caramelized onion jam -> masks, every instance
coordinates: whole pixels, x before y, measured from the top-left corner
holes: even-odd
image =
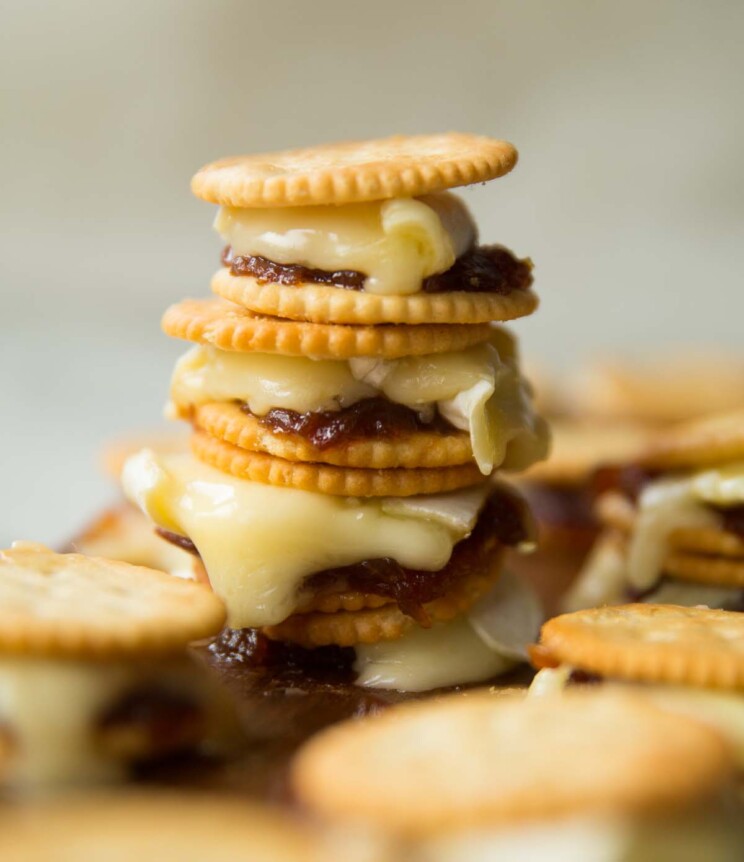
[[[526,290],[533,282],[531,260],[517,258],[510,250],[498,245],[475,246],[458,258],[450,269],[423,279],[421,291],[428,293],[436,293],[456,291],[493,293],[507,295],[515,290]],[[250,255],[235,255],[230,245],[223,249],[221,260],[234,276],[252,276],[260,283],[271,283],[294,286],[304,284],[326,285],[349,290],[363,290],[367,275],[356,271],[344,270],[333,272],[292,264],[281,264],[260,256]]]
[[[379,439],[392,439],[421,430],[445,434],[456,429],[437,413],[431,422],[424,422],[415,410],[381,397],[363,399],[341,410],[300,413],[286,408],[275,408],[257,419],[274,433],[297,433],[320,451],[357,440],[372,438]],[[253,415],[244,403],[240,408],[248,414]]]

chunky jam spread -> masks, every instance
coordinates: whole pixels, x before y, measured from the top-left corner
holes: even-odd
[[[423,422],[417,412],[406,406],[381,398],[369,398],[337,411],[324,411],[301,413],[282,408],[274,408],[260,418],[260,422],[275,433],[294,433],[300,435],[320,451],[356,440],[371,438],[390,439],[420,430],[434,431],[440,433],[452,432],[453,428],[447,421],[437,415],[433,421],[428,423]],[[247,405],[241,405],[244,412],[251,413]]]
[[[205,717],[202,708],[190,698],[154,688],[144,688],[129,693],[100,717],[97,724],[97,733],[100,744],[114,754],[132,760],[139,760],[165,756],[195,748],[205,736]]]
[[[515,546],[528,538],[522,506],[520,498],[504,489],[498,489],[489,498],[471,535],[456,545],[448,563],[438,571],[422,571],[406,568],[391,558],[369,560],[353,565],[315,573],[306,580],[304,586],[314,592],[334,592],[353,589],[392,599],[398,604],[402,612],[412,617],[421,627],[429,627],[431,623],[424,605],[437,599],[449,592],[458,581],[485,570],[488,565],[488,557],[497,545]]]
[[[501,295],[507,295],[515,290],[526,290],[533,282],[531,261],[518,259],[511,251],[499,245],[487,245],[473,248],[457,259],[452,267],[444,272],[429,277],[423,281],[422,288],[424,292],[433,293],[457,291],[494,293]]]
[[[497,244],[472,248],[456,260],[450,269],[423,279],[422,292],[433,293],[457,291],[495,293],[505,296],[515,290],[526,290],[533,282],[531,261],[518,259],[511,251]],[[233,276],[252,276],[260,283],[276,283],[286,285],[299,285],[305,283],[326,285],[349,290],[363,290],[366,277],[364,273],[343,270],[334,272],[310,268],[294,264],[282,264],[254,255],[236,256],[229,245],[222,251],[222,263],[229,268]]]
[[[291,264],[280,264],[263,257],[254,255],[236,256],[230,246],[225,246],[221,258],[223,265],[229,267],[232,274],[236,276],[252,276],[260,283],[276,283],[286,285],[297,285],[305,283],[328,285],[355,290],[363,290],[366,275],[358,272],[343,270],[332,272]]]

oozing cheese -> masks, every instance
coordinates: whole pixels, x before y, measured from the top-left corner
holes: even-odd
[[[418,692],[456,684],[488,680],[514,667],[514,660],[488,647],[476,633],[467,618],[461,617],[452,622],[425,629],[416,626],[398,640],[356,645],[356,661],[354,667],[357,674],[356,684],[370,688],[391,689]]]
[[[15,742],[8,782],[21,789],[65,783],[107,780],[119,777],[123,766],[102,756],[96,747],[92,726],[97,715],[136,681],[135,673],[129,668],[119,665],[100,665],[71,662],[3,658],[0,662],[0,723],[7,725]]]
[[[2,776],[8,785],[19,791],[42,791],[65,785],[117,780],[124,777],[128,763],[101,745],[98,724],[103,715],[116,706],[131,692],[152,689],[184,696],[194,703],[202,702],[211,722],[219,716],[221,694],[202,674],[194,663],[185,657],[149,659],[145,662],[53,660],[26,656],[17,658],[0,657],[0,725],[8,728],[12,738],[12,751],[9,772]]]
[[[448,192],[415,199],[397,199],[339,206],[292,207],[273,209],[243,209],[224,207],[218,213],[214,228],[237,255],[261,256],[282,264],[295,264],[328,271],[352,270],[366,275],[364,290],[377,294],[404,295],[420,291],[423,278],[447,270],[476,240],[476,230],[471,216],[461,200]]]
[[[501,332],[495,332],[491,343],[477,345],[463,351],[392,360],[373,359],[325,360],[251,353],[235,353],[197,345],[178,361],[172,380],[171,397],[174,404],[181,407],[213,401],[243,400],[254,415],[263,415],[273,408],[285,408],[301,413],[340,409],[368,397],[382,396],[419,412],[426,419],[436,410],[457,428],[468,432],[477,463],[484,474],[489,474],[495,466],[520,470],[546,454],[548,433],[544,422],[533,414],[530,388],[521,377]]]
[[[387,556],[408,567],[435,572],[446,564],[456,543],[468,534],[482,504],[469,490],[441,496],[456,501],[469,500],[471,517],[455,526],[443,517],[436,518],[414,506],[401,509],[400,501],[382,498],[361,500],[277,487],[235,479],[201,463],[189,455],[159,455],[147,449],[129,459],[121,476],[125,492],[161,527],[189,537],[199,551],[215,591],[226,601],[231,627],[257,627],[279,623],[293,613],[301,580],[314,572]]]

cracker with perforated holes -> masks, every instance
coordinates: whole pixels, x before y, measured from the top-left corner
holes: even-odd
[[[211,286],[215,293],[256,313],[301,321],[360,325],[397,323],[413,325],[436,324],[481,324],[493,321],[508,321],[527,316],[537,309],[539,302],[537,295],[530,289],[515,289],[505,295],[485,292],[453,291],[438,293],[420,292],[405,296],[383,295],[316,284],[286,285],[262,282],[250,276],[236,276],[224,267],[213,276]]]
[[[582,610],[556,617],[544,623],[539,644],[558,662],[599,675],[639,681],[675,683],[714,688],[744,688],[744,614],[698,607],[652,604],[630,604]]]
[[[403,613],[396,603],[388,603],[376,608],[367,608],[354,611],[340,610],[334,613],[313,612],[293,615],[282,623],[263,629],[268,636],[273,639],[295,643],[308,648],[330,645],[351,646],[361,643],[376,643],[383,640],[397,640],[417,624],[411,617]],[[424,605],[424,610],[432,623],[445,623],[465,612],[490,590],[500,575],[504,553],[503,547],[497,546],[492,550],[487,567],[483,570],[460,578],[445,595]]]
[[[211,436],[242,449],[264,453],[290,461],[322,463],[342,467],[374,469],[407,468],[432,468],[466,464],[474,460],[468,433],[454,429],[440,432],[422,429],[402,432],[390,438],[378,437],[358,438],[319,448],[301,434],[282,430],[275,431],[258,417],[243,410],[239,404],[219,402],[195,406],[192,411],[195,426]]]
[[[479,484],[484,478],[475,463],[435,468],[408,469],[404,468],[376,469],[344,467],[288,460],[260,452],[253,452],[230,444],[202,432],[196,432],[191,439],[192,451],[199,460],[235,477],[261,483],[327,494],[354,497],[405,496],[440,493]]]
[[[225,610],[221,601],[205,586],[150,569],[104,559],[76,554],[58,554],[40,544],[18,542],[11,549],[0,551],[0,654],[89,659],[175,653],[183,651],[190,642],[215,635],[224,624]]]
[[[440,134],[400,136],[364,141],[350,141],[304,148],[226,158],[205,166],[192,178],[191,189],[196,196],[208,202],[244,208],[319,205],[336,205],[400,197],[414,197],[460,186],[492,180],[509,172],[517,162],[517,152],[509,142],[475,135],[451,132]]]
[[[170,336],[231,351],[272,353],[321,359],[344,359],[370,356],[391,359],[461,350],[488,340],[492,336],[489,324],[469,325],[402,325],[358,326],[299,322],[257,315],[240,306],[218,298],[185,300],[169,308],[163,317],[162,328]]]
[[[662,711],[636,695],[604,691],[572,691],[561,697],[529,698],[496,695],[484,690],[401,706],[367,718],[348,721],[316,735],[296,756],[290,776],[299,801],[314,813],[331,819],[356,820],[414,838],[434,837],[447,833],[575,816],[640,815],[705,803],[728,785],[733,769],[729,749],[714,731],[688,719]]]

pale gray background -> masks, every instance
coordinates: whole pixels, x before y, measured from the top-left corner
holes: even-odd
[[[159,334],[158,317],[170,300],[205,293],[220,245],[210,230],[212,209],[190,197],[187,180],[202,162],[231,153],[390,133],[460,129],[507,137],[519,146],[522,161],[511,178],[466,193],[486,236],[534,257],[543,304],[538,316],[518,326],[526,353],[553,368],[564,368],[602,350],[644,351],[662,342],[703,341],[738,346],[741,330],[744,209],[742,86],[744,82],[744,3],[546,0],[538,2],[376,0],[370,3],[245,0],[3,0],[0,27],[3,201],[0,223],[2,374],[0,546],[18,537],[57,541],[74,531],[113,491],[94,468],[93,453],[105,437],[157,421],[178,346]]]

